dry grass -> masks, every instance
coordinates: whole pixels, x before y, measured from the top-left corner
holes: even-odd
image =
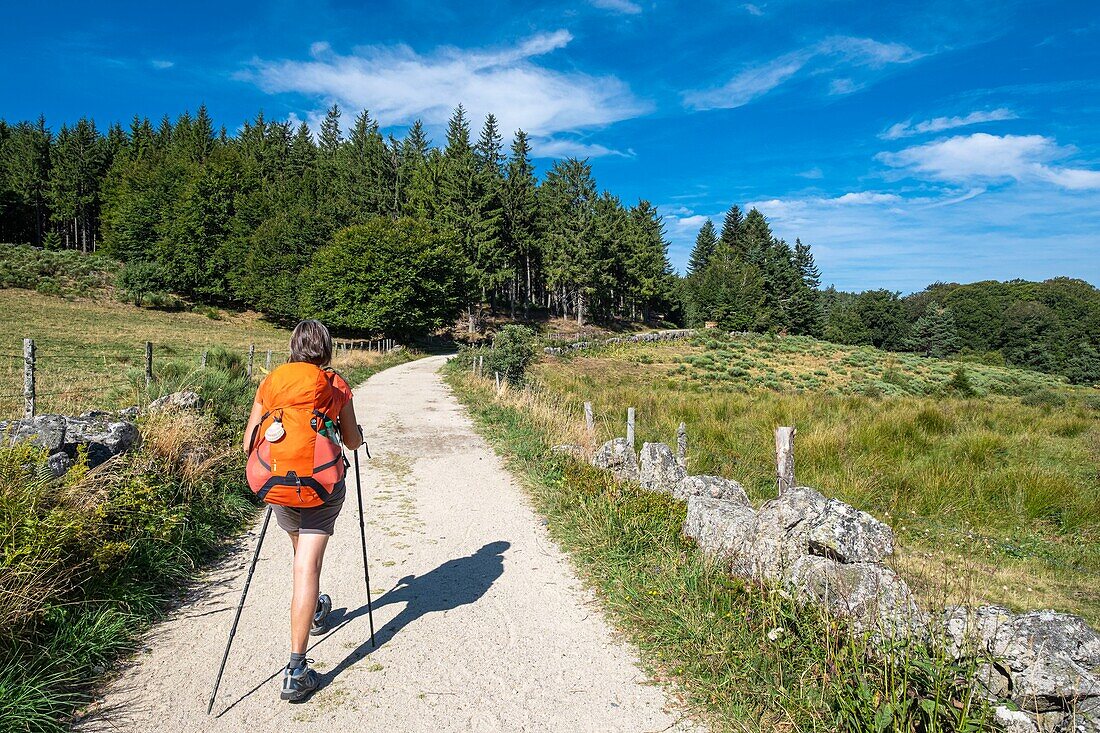
[[[760,384],[705,379],[720,369],[722,357],[703,344],[630,345],[534,366],[531,391],[517,395],[506,391],[502,399],[528,413],[552,441],[582,444],[587,448],[625,432],[625,407],[637,407],[637,441],[674,442],[677,423],[685,420],[689,430],[689,467],[692,472],[722,475],[741,481],[758,503],[774,494],[773,429],[780,424],[797,426],[796,467],[800,483],[813,486],[887,520],[898,534],[897,567],[930,607],[949,602],[994,602],[1018,609],[1048,607],[1078,613],[1100,626],[1100,492],[1100,418],[1086,390],[1068,388],[1052,377],[1019,370],[968,365],[975,388],[987,391],[1017,385],[1024,397],[991,394],[975,399],[935,392],[958,364],[814,342],[803,357],[787,344],[766,344],[748,356],[764,379],[782,380],[792,386],[765,387]],[[891,368],[901,372],[910,389],[931,393],[867,396],[849,391]],[[847,383],[839,376],[816,389],[798,385],[801,375],[821,370],[822,360],[846,361]],[[583,401],[594,402],[597,424],[594,437],[583,434]],[[1028,389],[1055,392],[1055,404],[1026,405]],[[690,362],[707,356],[702,367]]]

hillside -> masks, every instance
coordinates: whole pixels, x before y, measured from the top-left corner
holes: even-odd
[[[1094,469],[1100,456],[1100,397],[1095,390],[1070,387],[1062,379],[1036,372],[895,354],[867,347],[844,347],[803,337],[702,337],[689,342],[614,346],[578,354],[570,359],[549,358],[533,367],[532,378],[561,440],[575,439],[584,401],[593,401],[597,422],[596,443],[624,433],[626,407],[637,408],[637,441],[673,441],[678,423],[685,421],[689,434],[690,471],[738,479],[756,501],[774,495],[773,431],[778,424],[797,426],[796,462],[798,481],[890,520],[899,534],[898,568],[925,597],[991,601],[1017,608],[1053,607],[1082,614],[1094,623],[1100,622],[1100,594],[1092,581],[1100,571],[1100,483]]]

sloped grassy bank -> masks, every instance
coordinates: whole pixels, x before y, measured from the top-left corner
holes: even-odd
[[[457,366],[447,379],[482,431],[526,484],[536,508],[547,517],[550,534],[570,553],[578,570],[599,595],[615,624],[641,649],[644,663],[656,678],[673,683],[690,709],[719,731],[787,730],[792,731],[991,731],[990,714],[965,682],[973,673],[917,643],[900,643],[886,654],[868,655],[869,647],[834,621],[769,589],[738,581],[708,565],[681,533],[685,508],[669,497],[614,482],[608,475],[550,450],[549,418],[524,399],[494,399],[492,383],[469,376]]]
[[[241,354],[212,351],[209,368],[200,370],[169,362],[163,366],[152,398],[185,387],[205,395],[205,411],[147,415],[139,420],[143,446],[91,470],[79,465],[59,479],[52,478],[42,452],[26,445],[0,447],[0,731],[55,732],[69,729],[75,711],[91,701],[96,683],[139,639],[204,564],[215,558],[254,516],[257,508],[243,481],[243,458],[237,445],[256,386],[245,374]],[[385,357],[354,351],[335,366],[355,385],[375,372],[414,357],[402,349]]]

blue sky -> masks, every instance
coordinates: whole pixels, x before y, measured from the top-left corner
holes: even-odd
[[[707,216],[719,221],[728,205],[759,206],[780,236],[812,244],[826,283],[846,289],[885,287],[908,292],[937,280],[1038,279],[1065,274],[1100,284],[1100,13],[1093,2],[787,0],[677,3],[670,0],[575,0],[571,2],[280,2],[263,5],[199,1],[187,3],[56,3],[8,7],[0,36],[6,59],[0,74],[0,116],[10,121],[44,115],[54,128],[88,114],[102,126],[138,114],[158,118],[206,103],[216,121],[232,130],[261,109],[270,118],[315,121],[333,101],[345,108],[347,123],[363,107],[397,135],[415,118],[423,118],[438,143],[450,109],[463,102],[476,119],[494,111],[508,131],[520,126],[531,133],[540,156],[590,156],[599,184],[629,202],[649,198],[664,215],[673,263],[682,269],[698,228]]]

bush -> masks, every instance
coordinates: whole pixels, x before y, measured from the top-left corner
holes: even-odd
[[[147,261],[133,261],[125,264],[118,273],[114,283],[119,292],[119,299],[125,302],[131,302],[140,305],[143,298],[152,294],[162,292],[167,289],[168,275],[159,264]]]
[[[528,366],[536,356],[538,340],[536,334],[529,328],[517,325],[505,325],[493,338],[493,348],[489,351],[486,369],[490,372],[499,372],[510,384],[517,386],[522,384]]]
[[[56,252],[23,245],[0,245],[0,287],[33,289],[48,295],[87,296],[109,285],[118,266],[114,261],[99,255],[87,255],[70,250]]]
[[[1024,396],[1020,400],[1022,404],[1033,407],[1060,407],[1065,405],[1067,401],[1066,397],[1063,393],[1050,389],[1039,389]]]
[[[966,369],[959,365],[953,372],[951,378],[944,384],[944,390],[948,393],[963,397],[971,397],[976,396],[977,392],[972,383]]]

